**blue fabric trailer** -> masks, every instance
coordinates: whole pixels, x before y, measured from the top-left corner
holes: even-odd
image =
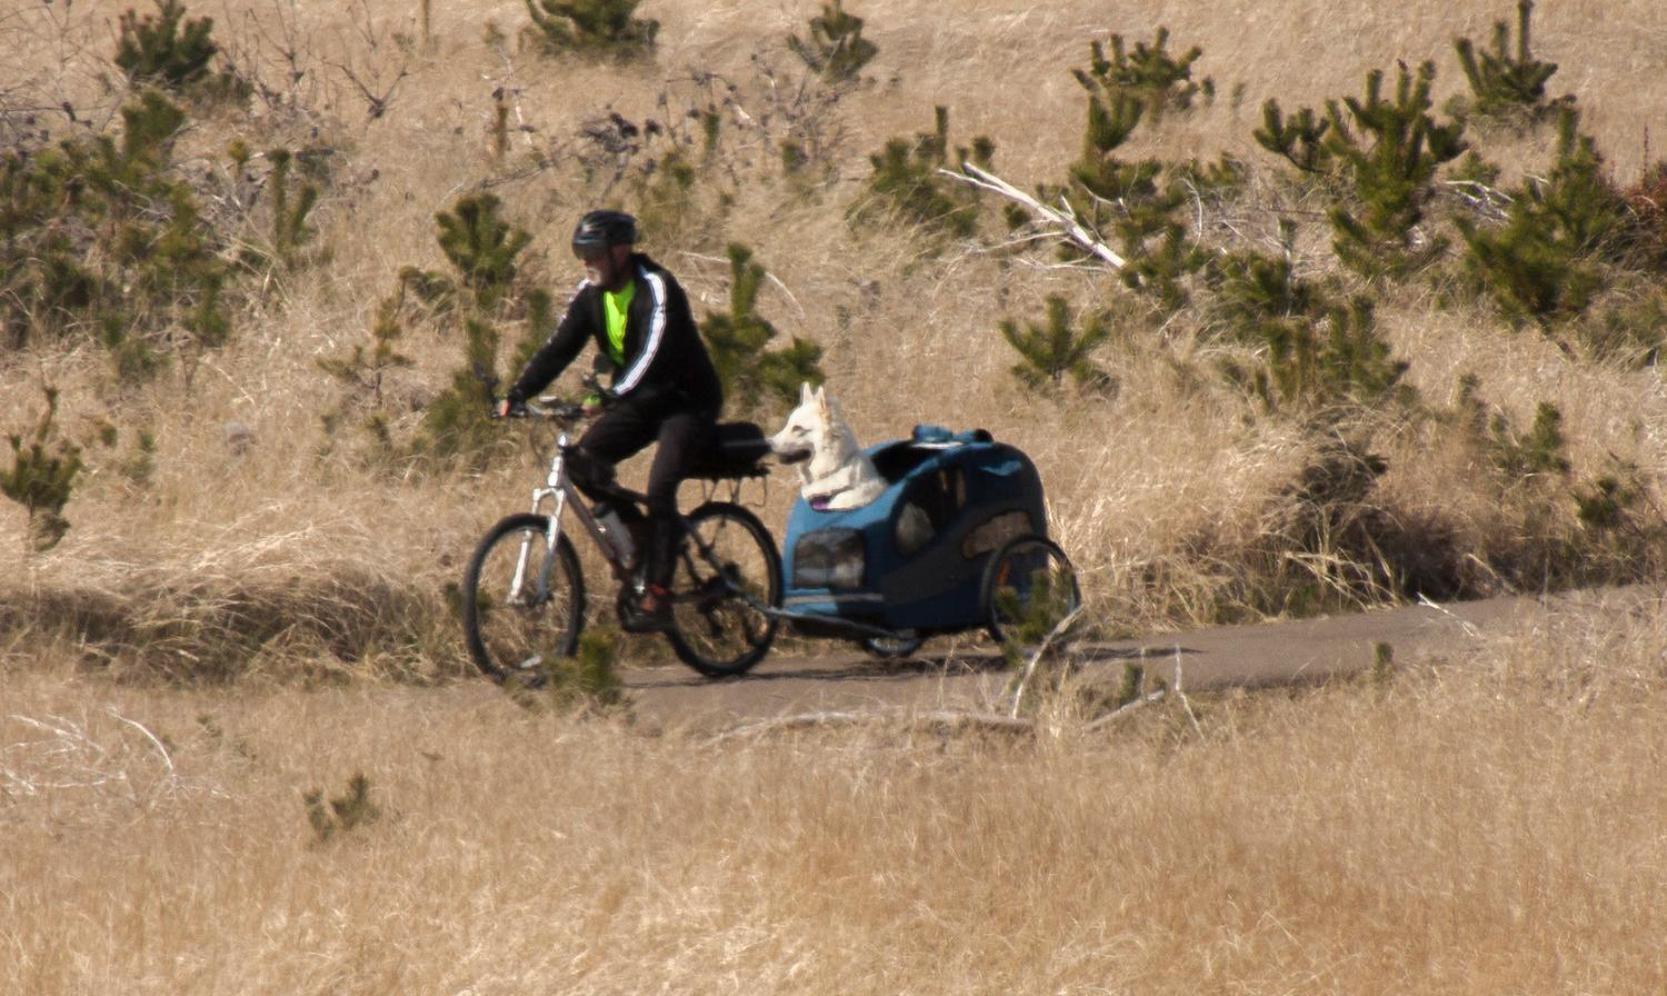
[[[917,426],[910,438],[880,444],[865,451],[889,486],[876,500],[861,508],[839,511],[815,510],[801,498],[790,511],[784,553],[784,606],[797,629],[810,635],[852,636],[850,626],[840,627],[838,620],[924,635],[984,626],[988,620],[979,596],[988,557],[1010,540],[1023,535],[1047,536],[1045,501],[1039,476],[1031,460],[1017,448],[994,441],[984,429],[957,433],[933,426]]]

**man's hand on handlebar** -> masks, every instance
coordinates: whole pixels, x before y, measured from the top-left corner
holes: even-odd
[[[591,418],[601,413],[614,399],[613,391],[602,386],[596,372],[581,376],[581,382],[588,393],[580,402],[581,410],[585,417]]]

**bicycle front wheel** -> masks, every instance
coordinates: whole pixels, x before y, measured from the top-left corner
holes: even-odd
[[[549,517],[521,513],[501,520],[481,540],[466,569],[461,593],[463,626],[470,655],[479,670],[500,682],[512,675],[542,676],[545,663],[574,654],[583,620],[583,581],[576,553],[566,535],[559,535],[553,547],[548,542]]]
[[[775,637],[778,621],[761,610],[780,607],[783,568],[771,535],[752,513],[730,502],[709,502],[687,516],[689,530],[680,547],[674,569],[672,592],[674,627],[665,634],[678,658],[708,678],[741,675],[763,658]]]

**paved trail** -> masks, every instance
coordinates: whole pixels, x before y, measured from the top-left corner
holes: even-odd
[[[1126,662],[1135,661],[1172,683],[1179,664],[1187,690],[1311,681],[1371,667],[1376,644],[1388,643],[1399,662],[1427,658],[1462,659],[1488,637],[1508,634],[1559,616],[1621,612],[1642,604],[1659,605],[1659,596],[1636,590],[1572,594],[1546,599],[1524,597],[1390,609],[1324,619],[1213,628],[1095,645],[1087,650],[1088,670],[1103,669],[1106,681],[1118,680]],[[880,661],[854,650],[816,658],[771,655],[749,677],[709,682],[680,667],[630,668],[622,673],[640,715],[674,725],[721,726],[741,721],[811,711],[897,708],[926,710],[988,707],[998,699],[1008,678],[987,645],[945,639],[927,642],[918,658],[896,662]]]

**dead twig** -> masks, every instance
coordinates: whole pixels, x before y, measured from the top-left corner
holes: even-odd
[[[175,766],[167,749],[158,737],[142,724],[136,721],[121,715],[113,706],[108,706],[106,712],[115,719],[140,731],[154,746],[166,765],[170,782],[175,781],[177,777]]]

